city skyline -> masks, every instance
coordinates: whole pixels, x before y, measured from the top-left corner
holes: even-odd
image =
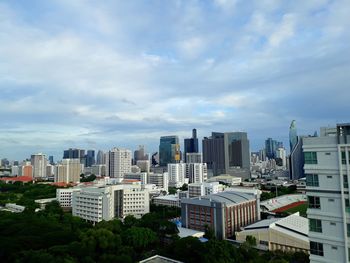
[[[269,137],[282,142],[287,149],[289,125],[292,120],[297,120],[298,135],[311,135],[321,127],[347,121],[349,90],[350,48],[350,22],[347,16],[350,6],[346,1],[295,1],[288,3],[273,1],[182,1],[152,2],[112,1],[95,2],[75,1],[38,1],[1,1],[0,6],[0,85],[1,97],[0,158],[23,159],[39,151],[59,158],[63,150],[72,147],[87,149],[106,150],[116,146],[134,150],[139,145],[144,145],[149,153],[157,151],[160,136],[178,135],[182,147],[184,138],[190,138],[192,129],[197,128],[199,140],[213,132],[228,132],[243,131],[248,133],[252,151],[263,148],[264,142]]]

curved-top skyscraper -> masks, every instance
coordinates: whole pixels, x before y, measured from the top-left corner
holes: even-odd
[[[291,123],[289,131],[290,150],[290,152],[292,152],[294,148],[297,143],[298,139],[297,135],[296,122],[294,119]]]

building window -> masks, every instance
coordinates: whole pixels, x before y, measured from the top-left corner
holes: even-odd
[[[347,236],[350,237],[350,224],[347,224]]]
[[[310,186],[317,187],[319,186],[319,182],[318,175],[316,174],[306,174],[306,186]]]
[[[310,241],[310,253],[314,255],[322,256],[324,255],[323,250],[323,244],[321,243]]]
[[[328,199],[329,202],[334,202],[334,199]]]
[[[320,203],[320,199],[319,197],[309,196],[308,195],[308,200],[309,208],[314,208],[319,209],[321,208]]]
[[[346,153],[345,152],[341,152],[341,154],[342,164],[346,164]],[[349,154],[350,156],[350,151]]]
[[[350,213],[350,204],[349,199],[345,199],[345,208],[346,212]]]
[[[317,232],[322,233],[322,224],[321,220],[315,219],[309,219],[309,230],[313,232]]]
[[[330,222],[330,225],[335,226],[337,224],[334,222]]]
[[[332,176],[327,176],[328,179],[332,179]]]
[[[304,158],[305,164],[317,164],[317,153],[315,152],[304,152]]]
[[[348,176],[347,175],[343,175],[343,184],[344,188],[348,188]]]

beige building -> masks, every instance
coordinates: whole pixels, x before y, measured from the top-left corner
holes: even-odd
[[[236,232],[236,237],[237,241],[245,242],[247,236],[251,236],[255,237],[259,248],[267,250],[278,250],[295,252],[296,251],[302,251],[309,254],[310,248],[308,234],[308,219],[300,216],[298,212],[296,213],[284,218],[273,218],[260,221],[248,226],[244,227],[244,230],[240,232]]]
[[[61,163],[56,166],[55,173],[55,182],[62,182],[69,183],[71,182],[76,183],[80,182],[81,167],[79,159],[63,159]]]

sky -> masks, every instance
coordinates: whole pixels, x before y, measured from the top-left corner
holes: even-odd
[[[295,0],[291,1],[263,0],[250,1],[240,0],[146,0],[111,1],[55,0],[1,0],[0,6],[0,158],[21,160],[39,151],[62,159],[63,149],[71,147],[108,150],[114,147],[124,147],[133,150],[140,144],[145,145],[148,152],[157,151],[161,135],[179,135],[180,141],[191,136],[191,128],[197,128],[199,139],[213,132],[247,131],[252,151],[263,148],[265,139],[270,137],[283,142],[288,150],[289,124],[296,119],[298,134],[312,134],[322,126],[333,126],[340,122],[350,122],[349,114],[350,106],[350,2],[346,0]]]

